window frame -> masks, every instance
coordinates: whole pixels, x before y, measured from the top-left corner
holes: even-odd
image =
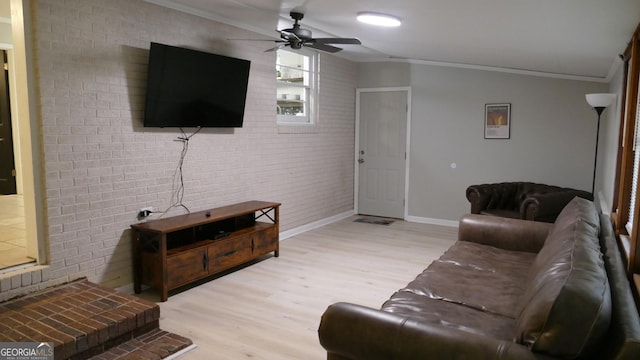
[[[614,196],[611,216],[616,234],[620,240],[621,249],[627,262],[627,271],[630,278],[635,274],[640,274],[640,190],[636,194],[633,219],[629,219],[632,192],[635,152],[640,150],[640,146],[634,149],[634,142],[640,145],[640,137],[636,138],[640,134],[636,134],[637,119],[638,103],[640,76],[640,25],[639,25],[622,57],[624,63],[623,86],[621,90],[621,116],[617,162],[616,167]],[[631,224],[631,231],[627,228],[627,223]]]
[[[281,52],[286,52],[308,58],[309,66],[308,70],[304,69],[301,71],[308,71],[309,85],[297,85],[280,81],[276,74],[276,89],[281,86],[298,87],[304,88],[307,93],[308,99],[302,101],[305,102],[307,114],[304,116],[278,114],[280,107],[278,104],[276,108],[277,125],[298,126],[315,125],[317,122],[318,96],[319,72],[319,54],[314,51],[303,49],[296,50],[282,49],[278,49],[277,54]],[[276,54],[276,72],[282,66],[286,66],[279,63],[278,60],[279,56]],[[278,91],[276,91],[276,102],[284,100],[278,97]]]

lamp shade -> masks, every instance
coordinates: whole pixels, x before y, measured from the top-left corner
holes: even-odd
[[[616,98],[616,94],[610,93],[594,93],[592,94],[585,94],[586,100],[593,108],[601,107],[605,108],[612,104],[615,98]]]

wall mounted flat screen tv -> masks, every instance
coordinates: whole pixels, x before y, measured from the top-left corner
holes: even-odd
[[[242,127],[243,123],[246,97],[250,65],[250,61],[183,48],[155,43],[151,43],[150,49],[144,119],[143,123],[145,127]]]

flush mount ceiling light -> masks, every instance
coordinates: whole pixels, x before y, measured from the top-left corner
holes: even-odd
[[[400,18],[391,15],[379,13],[371,12],[359,12],[357,15],[357,20],[363,23],[380,26],[391,27],[396,27],[401,25],[401,21]]]

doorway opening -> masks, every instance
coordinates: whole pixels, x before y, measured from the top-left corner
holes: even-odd
[[[13,135],[13,126],[11,116],[11,107],[8,58],[6,50],[1,50],[1,56],[3,67],[0,71],[0,270],[29,263],[36,261],[27,255],[25,215],[24,208],[24,197],[17,193],[15,158]]]
[[[0,165],[0,195],[12,195],[16,194],[16,174],[12,125],[11,119],[9,87],[9,76],[7,56],[7,50],[2,50],[0,56],[2,60],[3,69],[0,72]]]
[[[44,189],[35,183],[43,178],[42,169],[38,166],[42,161],[38,142],[40,129],[32,124],[37,109],[32,100],[38,96],[35,87],[37,80],[33,66],[28,66],[33,58],[33,38],[31,30],[31,3],[26,1],[14,0],[0,7],[0,29],[8,40],[0,45],[4,62],[0,82],[0,111],[3,124],[10,133],[14,144],[3,148],[0,168],[6,168],[6,175],[0,170],[0,178],[7,179],[0,181],[11,185],[1,186],[0,197],[0,274],[12,273],[13,271],[38,264],[45,264],[47,257],[44,244],[44,207],[37,201],[44,198]],[[8,155],[11,148],[14,155]],[[1,137],[8,138],[4,133]]]

